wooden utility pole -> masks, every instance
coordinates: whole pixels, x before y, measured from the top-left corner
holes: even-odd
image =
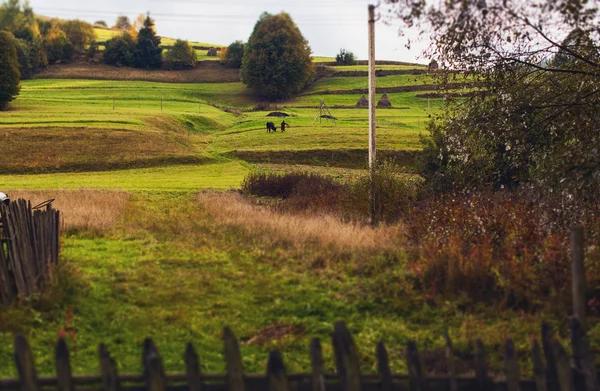
[[[369,34],[368,45],[369,57],[368,61],[369,67],[368,73],[369,79],[369,157],[368,157],[371,181],[370,202],[370,209],[371,223],[376,226],[377,222],[376,215],[375,188],[374,177],[376,166],[376,102],[376,81],[375,58],[375,28],[374,5],[368,5],[368,29]]]

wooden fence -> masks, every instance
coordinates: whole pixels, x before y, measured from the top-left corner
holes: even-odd
[[[58,261],[59,247],[59,211],[52,209],[51,204],[47,203],[43,208],[32,207],[30,202],[21,199],[12,202],[8,205],[0,205],[0,299],[2,304],[7,305],[13,302],[17,298],[26,297],[39,291],[47,279],[53,272]]]
[[[142,353],[143,375],[119,375],[116,363],[104,345],[98,346],[100,376],[72,376],[69,353],[64,339],[59,340],[56,349],[56,377],[37,378],[33,356],[26,338],[19,335],[15,337],[15,358],[19,379],[0,379],[0,391],[39,391],[51,389],[61,391],[96,390],[115,391],[242,391],[393,391],[398,390],[431,391],[444,390],[455,391],[470,390],[547,391],[598,390],[598,382],[593,359],[585,333],[576,317],[571,319],[573,355],[571,361],[562,345],[554,339],[550,327],[544,324],[541,333],[541,346],[535,339],[532,344],[533,379],[521,379],[514,345],[511,340],[507,340],[504,349],[505,370],[502,378],[490,375],[486,367],[484,347],[480,340],[475,341],[474,376],[457,376],[451,340],[446,336],[446,355],[448,374],[425,376],[416,344],[408,340],[405,352],[408,374],[391,374],[387,351],[382,341],[376,346],[378,372],[374,374],[360,374],[360,361],[353,338],[343,322],[336,323],[332,336],[332,342],[337,370],[336,374],[325,372],[320,341],[314,338],[310,344],[311,373],[287,375],[281,353],[275,349],[269,355],[265,374],[244,375],[238,340],[229,328],[224,328],[223,337],[226,374],[201,374],[198,354],[189,343],[183,355],[186,373],[166,375],[157,348],[151,339],[144,340]]]

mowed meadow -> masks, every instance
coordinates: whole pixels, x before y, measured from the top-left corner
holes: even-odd
[[[122,80],[42,79],[23,81],[20,97],[0,117],[0,191],[37,202],[52,197],[64,216],[61,244],[62,266],[52,284],[38,297],[0,311],[0,376],[16,376],[12,353],[12,334],[20,331],[30,339],[40,375],[54,373],[53,348],[59,334],[67,337],[74,373],[98,373],[97,343],[105,342],[123,373],[141,371],[141,342],[151,336],[159,347],[167,371],[182,371],[184,343],[194,342],[204,371],[223,371],[221,331],[229,325],[240,339],[245,369],[262,373],[269,349],[280,348],[290,372],[309,370],[308,343],[311,337],[322,337],[327,369],[335,367],[329,337],[334,321],[346,320],[358,343],[363,370],[376,371],[374,345],[383,338],[389,348],[392,370],[404,372],[403,345],[407,339],[417,340],[430,369],[435,370],[444,357],[444,331],[448,331],[455,341],[461,372],[469,372],[472,338],[481,337],[494,353],[508,334],[521,350],[525,350],[543,314],[521,314],[458,301],[433,303],[410,283],[404,224],[376,228],[317,214],[280,212],[266,201],[240,195],[239,190],[246,175],[257,170],[278,171],[309,170],[343,180],[365,173],[367,154],[368,110],[354,107],[367,85],[367,78],[335,76],[318,81],[297,98],[269,106],[255,98],[241,83],[172,83]],[[387,93],[393,107],[377,109],[377,141],[381,156],[395,158],[410,178],[428,120],[445,102],[419,96],[436,88],[430,75],[399,74],[379,78],[378,88],[408,87],[405,91]],[[265,121],[281,122],[281,118],[267,116],[274,111],[286,112],[287,132],[266,133]],[[322,99],[337,122],[314,119]],[[500,366],[499,356],[492,353],[492,365]],[[366,70],[360,66],[348,70]]]

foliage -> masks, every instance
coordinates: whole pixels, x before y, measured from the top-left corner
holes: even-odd
[[[94,40],[95,35],[94,30],[92,25],[86,22],[78,20],[68,20],[62,22],[61,27],[65,33],[67,37],[74,47],[77,52],[83,52],[86,47]]]
[[[28,2],[25,2],[22,6],[20,0],[8,0],[0,6],[0,30],[6,30],[12,32],[15,38],[22,39],[29,41],[33,41],[37,39],[40,34],[39,28],[34,16],[33,11]]]
[[[44,44],[49,64],[54,64],[59,62],[68,61],[72,58],[75,52],[75,48],[74,47],[61,27],[59,21],[53,21],[50,29],[44,40]]]
[[[6,109],[8,103],[16,98],[20,90],[20,81],[19,64],[14,36],[8,32],[0,30],[0,110]]]
[[[131,27],[131,23],[128,17],[124,15],[119,15],[121,16],[118,16],[113,27],[115,29],[116,29],[120,30],[124,32],[128,31]]]
[[[260,96],[270,99],[283,99],[291,97],[299,93],[312,80],[314,73],[311,57],[311,50],[307,42],[289,15],[284,12],[277,15],[263,15],[256,25],[245,48],[241,73],[242,81]]]
[[[106,28],[108,27],[107,23],[103,20],[99,20],[94,22],[94,25],[101,26],[105,27]]]
[[[241,68],[244,54],[244,43],[238,40],[232,43],[226,48],[221,50],[221,63],[226,66],[232,68]]]
[[[106,43],[105,49],[102,60],[105,64],[121,66],[135,66],[134,55],[134,51],[135,43],[129,34],[126,32],[109,40]]]
[[[143,27],[139,30],[136,44],[134,50],[135,64],[137,68],[153,69],[160,68],[162,64],[162,48],[160,47],[161,39],[156,33],[154,29],[154,22],[149,16],[145,19]]]
[[[46,52],[41,42],[37,41],[30,42],[20,39],[16,39],[16,45],[19,62],[19,68],[22,80],[30,78],[49,64],[46,56]]]
[[[169,49],[165,57],[166,62],[168,67],[172,69],[184,69],[195,68],[197,60],[197,56],[195,51],[190,45],[188,41],[181,40],[177,40],[173,46]]]
[[[600,17],[597,9],[586,2],[549,0],[522,3],[497,0],[485,2],[475,0],[442,2],[426,9],[425,3],[400,0],[391,5],[405,21],[433,32],[434,44],[424,54],[437,59],[448,69],[461,69],[475,80],[483,83],[484,88],[458,107],[450,105],[438,125],[447,153],[440,150],[437,158],[447,157],[447,162],[431,163],[442,168],[440,173],[468,188],[473,186],[486,187],[518,186],[524,182],[532,182],[549,189],[558,188],[568,189],[575,197],[587,197],[600,191],[600,161],[598,152],[600,100],[596,97],[600,87],[600,32],[597,28]],[[442,76],[448,81],[455,72],[447,71]]]
[[[336,56],[336,63],[339,65],[356,65],[357,62],[355,56],[352,52],[348,51],[347,51],[343,48],[341,48],[339,53]]]
[[[88,59],[93,60],[95,59],[95,57],[99,50],[99,45],[97,41],[93,40],[90,43],[86,54]]]

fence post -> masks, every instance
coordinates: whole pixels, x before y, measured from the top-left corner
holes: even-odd
[[[445,355],[448,369],[448,373],[450,384],[450,391],[456,391],[458,387],[457,380],[455,359],[454,358],[453,345],[448,332],[447,329],[444,334],[445,344]]]
[[[285,368],[281,354],[278,350],[270,351],[267,366],[268,388],[269,391],[288,391],[288,382],[286,374]]]
[[[511,339],[507,339],[505,343],[505,352],[504,357],[507,388],[508,391],[519,391],[519,370],[518,363],[516,359],[516,354],[514,344]]]
[[[393,388],[392,383],[392,376],[390,367],[389,362],[388,354],[383,341],[380,341],[377,346],[376,352],[377,356],[377,362],[378,370],[380,377],[381,384],[379,389],[382,391],[392,391]]]
[[[105,345],[104,344],[100,344],[98,349],[100,365],[101,373],[104,385],[104,391],[121,391],[120,381],[115,361],[110,355]]]
[[[143,360],[142,360],[147,391],[165,391],[166,379],[162,362],[155,345],[151,339],[148,338],[144,340],[143,349]]]
[[[584,233],[582,227],[571,227],[571,234],[572,276],[572,293],[573,313],[576,318],[578,318],[583,329],[587,329],[586,324],[586,282],[584,260]]]
[[[542,359],[542,354],[540,346],[536,339],[532,339],[532,347],[533,369],[533,373],[534,379],[536,386],[536,391],[547,391],[546,379],[545,375],[545,371]]]
[[[200,377],[200,370],[199,359],[197,354],[191,343],[188,343],[186,349],[185,353],[184,358],[186,369],[186,374],[189,384],[189,391],[202,391],[203,387]]]
[[[320,342],[318,338],[313,338],[310,343],[310,355],[312,371],[312,391],[324,391],[326,390],[324,378],[324,364],[322,356],[322,348]]]
[[[16,365],[18,372],[21,391],[41,391],[33,357],[30,347],[26,338],[22,335],[16,335],[14,342],[14,350]]]
[[[343,391],[361,391],[361,386],[360,369],[357,350],[355,343],[345,323],[340,321],[335,323],[332,339],[335,356],[336,365],[342,386]]]
[[[229,391],[244,391],[245,387],[243,375],[243,370],[241,356],[239,346],[237,339],[229,327],[225,327],[223,332],[224,346],[224,352],[226,363],[226,370],[227,382]]]
[[[57,375],[58,391],[73,391],[72,374],[70,362],[69,351],[64,338],[60,338],[57,344],[56,351],[56,367]]]

